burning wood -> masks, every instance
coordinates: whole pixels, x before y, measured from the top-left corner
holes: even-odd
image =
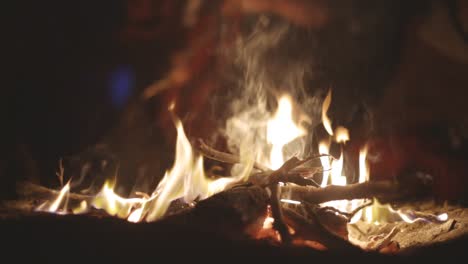
[[[232,226],[228,228],[230,237],[239,232],[247,233],[254,237],[261,233],[266,234],[276,243],[281,242],[287,245],[302,244],[320,248],[354,251],[359,250],[348,241],[347,224],[363,217],[369,221],[376,221],[370,213],[372,202],[366,202],[362,199],[379,199],[383,201],[393,201],[403,198],[417,196],[426,185],[424,181],[417,179],[409,182],[387,181],[369,181],[369,172],[365,163],[366,148],[361,153],[359,183],[346,184],[346,177],[342,175],[343,165],[343,154],[337,159],[330,155],[328,150],[330,142],[321,141],[318,155],[313,155],[300,159],[294,154],[284,159],[283,155],[278,155],[278,149],[282,151],[285,145],[303,134],[302,129],[292,121],[292,103],[288,97],[281,97],[277,112],[266,122],[267,142],[272,145],[270,154],[256,155],[237,155],[213,149],[200,138],[194,151],[185,134],[180,120],[173,115],[178,134],[174,164],[151,194],[139,193],[136,197],[125,198],[115,193],[115,182],[107,181],[99,193],[93,195],[74,193],[70,191],[70,181],[59,191],[53,190],[30,183],[19,184],[18,192],[28,198],[43,199],[55,198],[41,204],[36,210],[62,214],[71,213],[83,213],[93,208],[103,210],[109,214],[135,222],[160,220],[163,216],[180,221],[200,221],[200,225],[216,226],[220,225],[199,215],[210,210],[226,210],[235,212]],[[215,160],[228,165],[239,165],[243,168],[231,177],[211,178],[204,175],[203,157]],[[340,126],[333,132],[330,119],[326,116],[327,104],[323,106],[323,119],[332,140],[343,145],[349,138],[348,130]],[[390,212],[405,217],[408,221],[419,218],[434,222],[445,222],[441,217],[428,214],[411,214],[398,210]],[[394,235],[393,231],[378,243],[365,244],[366,249],[379,250],[389,245]],[[320,184],[314,180],[316,174],[322,174],[322,180]],[[271,221],[273,229],[269,232],[264,231],[270,227],[265,221]],[[60,167],[59,179],[63,182],[63,167]],[[291,131],[293,133],[285,137],[280,135]],[[271,219],[266,214],[269,207],[271,211]],[[332,100],[330,92],[325,102]],[[212,228],[223,230],[223,225]],[[247,149],[241,149],[240,153],[246,153]],[[241,223],[236,228],[233,223]],[[186,215],[181,218],[175,215]]]

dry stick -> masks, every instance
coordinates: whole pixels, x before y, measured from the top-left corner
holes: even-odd
[[[233,154],[222,152],[214,149],[207,145],[202,139],[198,139],[198,143],[197,148],[202,155],[211,159],[223,162],[232,164],[241,163],[239,157]],[[270,169],[256,162],[254,164],[254,168],[256,168],[262,171],[267,171]]]
[[[340,237],[334,234],[327,229],[322,225],[311,220],[312,219],[307,218],[295,211],[287,208],[283,208],[285,214],[287,218],[297,224],[304,226],[309,230],[313,230],[314,233],[312,239],[313,239],[331,249],[350,252],[351,251],[359,251],[359,249],[352,244]],[[315,229],[310,229],[311,225]],[[297,234],[300,238],[301,233]],[[308,239],[308,237],[303,237],[304,239]],[[313,218],[313,216],[310,217]]]
[[[310,203],[317,204],[334,200],[347,200],[369,198],[377,197],[386,198],[399,198],[409,193],[416,192],[416,190],[401,188],[399,184],[389,181],[381,181],[377,182],[369,182],[354,184],[343,186],[330,185],[322,188],[318,188],[310,186],[286,185],[281,188],[291,193],[291,199],[306,201]]]
[[[331,211],[339,214],[345,217],[348,221],[348,222],[361,210],[373,204],[373,200],[370,201],[365,203],[359,206],[351,212],[350,213],[346,212],[344,212],[334,207],[329,206],[321,207],[318,209],[321,211]]]
[[[292,239],[287,226],[284,221],[282,211],[281,205],[279,203],[279,189],[278,182],[275,180],[281,177],[280,176],[286,173],[290,170],[296,167],[300,160],[294,157],[284,163],[279,169],[273,172],[270,176],[272,181],[269,185],[269,189],[271,190],[270,202],[272,213],[274,220],[274,227],[279,233],[281,237],[281,241],[286,244],[290,244],[292,241]]]
[[[303,160],[296,159],[295,165],[275,177],[270,177],[276,173],[265,166],[256,162],[254,163],[254,167],[262,171],[263,172],[252,174],[249,178],[250,182],[257,185],[266,186],[274,182],[292,182],[301,185],[310,185],[319,186],[312,180],[306,179],[300,175],[306,174],[310,175],[318,172],[322,167],[307,168],[299,169],[298,167],[312,160],[326,156],[331,157],[330,155],[322,154],[309,157]],[[202,139],[198,139],[198,144],[197,148],[202,155],[208,158],[222,162],[233,164],[240,163],[240,158],[236,155],[219,151],[214,149],[206,144]]]
[[[273,184],[270,186],[271,194],[270,204],[272,212],[272,216],[274,219],[273,227],[278,231],[281,237],[281,241],[286,244],[289,245],[292,241],[292,239],[287,226],[284,221],[281,207],[279,203],[279,197],[278,190],[279,188],[278,184]]]
[[[315,204],[311,204],[306,202],[305,204],[304,202],[304,207],[309,216],[311,217],[312,221],[316,226],[323,237],[327,238],[327,242],[326,245],[334,245],[338,244],[343,249],[347,250],[358,251],[359,249],[342,238],[338,236],[332,232],[326,227],[322,224],[315,210],[316,206]]]
[[[37,198],[42,196],[45,197],[50,198],[50,196],[55,196],[59,195],[60,191],[55,190],[32,183],[28,182],[23,182],[18,184],[17,189],[18,194],[28,197],[33,197]],[[94,198],[92,196],[73,193],[69,193],[68,196],[70,199],[77,200],[86,200]]]

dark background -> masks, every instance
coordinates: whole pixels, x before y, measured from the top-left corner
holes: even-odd
[[[0,158],[1,196],[12,196],[15,190],[14,183],[18,180],[31,176],[50,174],[52,180],[60,157],[80,152],[87,146],[98,142],[116,121],[127,101],[136,88],[134,69],[124,53],[122,43],[119,39],[119,33],[125,25],[127,14],[125,1],[114,0],[94,1],[49,1],[30,1],[19,3],[10,10],[3,10],[9,13],[6,20],[7,35],[2,41],[7,47],[3,49],[6,55],[7,83],[2,85],[2,106],[6,106],[2,113],[1,157]]]

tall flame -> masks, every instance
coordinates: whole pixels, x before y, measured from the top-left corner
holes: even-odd
[[[332,137],[333,137],[334,141],[342,145],[342,152],[340,155],[339,159],[331,159],[328,157],[321,157],[320,160],[322,164],[323,172],[321,187],[326,187],[329,183],[333,185],[345,186],[347,183],[347,179],[343,170],[344,165],[343,144],[347,142],[350,138],[348,129],[339,125],[333,132],[330,119],[327,115],[327,112],[331,103],[331,89],[325,99],[322,106],[322,122],[325,129],[330,137],[328,140],[322,140],[319,144],[319,153],[328,155]],[[355,209],[365,202],[362,200],[354,200],[350,201],[346,200],[339,200],[337,201],[332,201],[321,204],[324,206],[331,206],[343,211],[349,212]],[[369,180],[369,173],[368,164],[366,163],[367,147],[364,147],[360,154],[359,163],[360,168],[359,181],[361,183]],[[354,222],[361,218],[363,212],[359,211],[353,218],[351,222]],[[366,217],[372,218],[372,208],[366,208]]]
[[[303,136],[307,133],[305,129],[296,125],[293,120],[293,109],[291,97],[284,95],[278,100],[278,109],[274,115],[267,123],[267,142],[273,146],[270,153],[270,168],[275,170],[281,167],[284,162],[283,151],[283,147],[288,143],[299,137]]]
[[[322,105],[322,119],[323,125],[325,129],[330,136],[333,136],[333,131],[331,125],[331,121],[329,117],[327,115],[328,110],[330,106],[332,98],[332,94],[331,89],[330,89]]]
[[[176,144],[176,155],[174,165],[165,175],[153,194],[154,197],[148,207],[147,221],[153,221],[162,217],[167,210],[171,202],[182,197],[186,203],[190,203],[198,199],[203,200],[223,190],[229,185],[246,179],[250,173],[253,166],[253,159],[249,160],[243,170],[236,176],[227,178],[209,179],[204,175],[203,159],[201,156],[195,155],[183,129],[182,123],[177,118],[175,121],[178,136]]]

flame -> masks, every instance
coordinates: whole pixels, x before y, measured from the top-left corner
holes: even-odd
[[[67,201],[66,203],[69,194],[70,188],[70,181],[68,181],[66,185],[61,189],[56,198],[52,201],[51,202],[47,201],[36,208],[37,211],[44,211],[52,213],[66,213],[67,209]],[[65,199],[65,204],[63,209],[59,212],[60,206],[64,201]]]
[[[369,181],[370,170],[369,165],[366,158],[367,158],[368,148],[366,144],[360,151],[359,156],[359,183],[361,183]],[[364,219],[369,223],[373,221],[373,206],[369,206],[365,208],[364,209]],[[356,218],[361,217],[362,211],[362,209],[356,216]],[[374,203],[376,202],[374,199]]]
[[[106,211],[109,215],[116,216],[120,218],[127,218],[137,206],[140,206],[146,202],[145,199],[139,198],[124,198],[118,195],[114,191],[115,183],[111,181],[106,181],[103,186],[100,192],[97,194],[92,203],[92,206],[98,209],[102,209]]]
[[[345,186],[347,183],[347,179],[343,170],[344,161],[343,150],[343,144],[350,140],[349,132],[348,129],[342,126],[338,126],[334,132],[333,131],[331,125],[331,121],[327,114],[332,98],[331,90],[330,89],[322,105],[322,122],[325,129],[330,136],[330,140],[322,140],[319,144],[319,153],[322,154],[329,155],[329,152],[332,136],[335,142],[342,144],[342,152],[340,155],[339,159],[331,159],[328,157],[321,157],[320,159],[323,169],[323,173],[321,187],[326,187],[329,183],[333,185]],[[364,200],[355,200],[351,201],[345,200],[341,200],[337,201],[332,201],[321,204],[323,206],[331,206],[342,211],[350,212],[364,203]],[[368,165],[366,162],[367,148],[366,146],[360,151],[359,164],[360,168],[359,175],[359,182],[361,183],[369,180],[369,172]],[[362,210],[351,219],[351,222],[355,222],[361,218],[362,214]],[[366,208],[365,215],[371,219],[372,219],[370,208]]]
[[[331,166],[330,159],[328,156],[322,156],[321,158],[320,156],[321,165],[322,163],[323,173],[321,187],[325,187],[328,183],[328,181],[330,173]],[[329,153],[329,142],[325,141],[323,141],[319,143],[319,153],[323,155],[328,155]]]
[[[332,97],[331,89],[330,89],[322,105],[322,119],[323,125],[325,129],[330,136],[333,136],[333,131],[331,125],[331,121],[329,117],[328,118],[327,113],[331,103]]]
[[[191,203],[197,200],[203,200],[223,190],[230,185],[245,180],[253,167],[254,159],[249,155],[242,155],[241,161],[244,166],[242,170],[235,176],[215,179],[210,179],[205,176],[203,165],[203,158],[193,152],[191,145],[185,134],[181,121],[174,115],[174,120],[177,131],[176,151],[175,160],[172,168],[168,170],[151,195],[143,193],[137,193],[142,197],[134,198],[123,198],[114,191],[116,184],[116,180],[107,180],[102,187],[99,193],[97,194],[88,202],[84,200],[75,208],[71,212],[76,214],[86,212],[91,207],[104,210],[110,215],[126,219],[130,222],[151,221],[155,221],[165,215],[172,201],[180,199],[187,203]],[[36,210],[58,213],[61,205],[68,196],[70,189],[70,180],[61,190],[55,199],[51,202],[47,202],[39,206]],[[60,211],[66,211],[66,202],[65,208]]]
[[[333,185],[346,186],[347,182],[346,176],[343,175],[343,160],[344,162],[343,154],[341,154],[339,159],[333,160],[330,164],[330,159],[327,157],[322,157],[321,162],[323,159],[322,165],[324,169],[324,176],[322,180],[321,186],[323,187],[327,186],[328,182],[328,177],[330,177],[331,183]],[[321,204],[324,206],[330,206],[334,207],[339,210],[344,211],[349,211],[349,201],[345,200],[338,200],[336,201],[332,201]],[[322,149],[324,153],[320,154],[329,154],[327,149]],[[327,167],[330,170],[326,170]],[[322,158],[326,158],[327,162],[326,160]]]
[[[251,173],[255,160],[260,162],[268,159],[265,163],[272,169],[279,169],[285,161],[283,150],[285,146],[300,137],[306,135],[306,129],[296,124],[293,119],[293,103],[291,97],[283,94],[278,100],[278,109],[265,124],[266,119],[262,119],[262,144],[266,146],[265,141],[271,147],[270,152],[260,153],[257,145],[253,152],[251,141],[241,140],[240,149],[240,169],[230,177],[225,177],[214,179],[205,177],[203,158],[194,151],[184,131],[182,123],[172,111],[175,107],[175,101],[168,106],[173,118],[177,133],[174,164],[167,172],[151,194],[135,192],[136,197],[126,198],[115,193],[116,180],[107,180],[96,195],[80,201],[78,206],[70,211],[67,210],[70,187],[70,180],[62,188],[55,198],[40,205],[36,210],[59,214],[66,213],[80,214],[86,212],[91,208],[102,209],[110,215],[125,219],[131,222],[156,221],[165,215],[173,201],[180,200],[188,204],[205,199],[227,188],[235,183],[245,181]],[[325,187],[329,184],[343,186],[347,184],[344,168],[344,159],[343,151],[345,143],[350,140],[349,132],[347,128],[339,126],[333,131],[327,112],[331,103],[331,89],[325,99],[322,106],[322,121],[329,137],[319,142],[319,153],[329,155],[332,140],[341,145],[341,153],[338,159],[327,156],[320,157],[323,171],[321,187]],[[441,222],[447,221],[448,215],[427,216],[421,213],[406,211],[401,209],[393,210],[390,205],[381,205],[375,200],[373,205],[360,211],[351,220],[351,224],[362,218],[368,222],[378,224],[380,212],[384,209],[400,216],[401,220],[411,223],[416,221],[430,219]],[[368,181],[370,173],[367,158],[368,149],[366,144],[359,153],[359,184]],[[363,204],[365,200],[342,200],[326,202],[321,205],[332,206],[342,211],[351,212]],[[273,218],[269,214],[265,220],[263,229],[272,229]],[[281,203],[301,205],[301,201],[282,198]],[[63,168],[61,168],[59,180],[63,180]]]
[[[283,147],[290,142],[299,137],[306,135],[306,130],[302,127],[296,125],[293,120],[293,109],[291,97],[284,95],[278,100],[278,108],[275,114],[267,123],[267,142],[273,146],[270,153],[270,168],[275,170],[281,167],[285,161],[283,157]]]
[[[229,185],[246,179],[250,173],[253,166],[253,160],[250,159],[244,167],[244,170],[236,176],[228,178],[210,179],[205,177],[203,165],[203,158],[193,153],[192,148],[186,136],[181,121],[175,118],[175,122],[178,136],[176,144],[176,155],[174,165],[165,175],[153,194],[154,198],[149,205],[146,221],[152,221],[157,220],[163,216],[167,210],[171,202],[182,197],[186,203],[190,203],[198,199],[203,200],[223,190]]]
[[[342,126],[340,126],[335,129],[335,141],[338,143],[345,143],[350,140],[349,132],[348,129]]]
[[[441,215],[440,213],[437,217],[438,220],[441,221],[447,221],[448,219],[448,214],[446,213],[442,213]]]
[[[80,214],[84,213],[88,211],[88,203],[84,200],[82,201],[81,201],[79,206],[76,208],[72,209],[73,214]]]

